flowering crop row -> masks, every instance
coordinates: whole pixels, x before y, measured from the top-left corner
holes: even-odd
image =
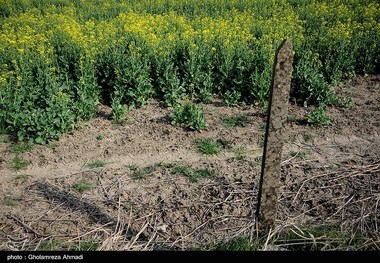
[[[329,86],[356,73],[379,73],[380,63],[380,4],[375,0],[335,0],[329,1],[301,0],[157,0],[128,1],[116,0],[48,0],[44,1],[28,0],[0,0],[0,130],[15,133],[20,140],[27,139],[42,143],[72,129],[77,121],[95,116],[97,103],[111,104],[115,111],[121,106],[129,108],[142,106],[154,97],[161,99],[169,106],[176,107],[183,98],[188,97],[207,103],[215,96],[220,96],[227,100],[236,100],[248,103],[266,100],[271,79],[272,67],[275,50],[285,37],[293,42],[295,54],[292,88],[292,94],[308,103],[331,102],[334,96]]]

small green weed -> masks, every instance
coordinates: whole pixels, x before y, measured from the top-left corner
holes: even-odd
[[[263,148],[265,143],[265,139],[263,138],[259,138],[258,140],[258,144],[257,142],[258,147]]]
[[[207,168],[205,169],[198,169],[194,170],[194,171],[193,175],[189,177],[190,182],[195,183],[204,178],[214,177],[214,173],[208,169]]]
[[[92,169],[102,167],[106,165],[106,162],[99,160],[97,160],[93,162],[88,164],[88,167]]]
[[[352,105],[352,98],[351,96],[341,97],[336,96],[331,102],[331,104],[337,107],[350,108]]]
[[[309,133],[305,131],[302,133],[303,140],[306,142],[308,142],[312,140],[313,138],[312,134]]]
[[[142,180],[146,179],[151,176],[152,176],[153,172],[157,170],[157,168],[163,166],[163,164],[161,163],[156,163],[156,164],[141,168],[137,167],[138,166],[134,167],[133,165],[133,170],[131,169],[133,171],[132,178],[138,180]]]
[[[238,160],[244,160],[247,156],[247,151],[246,147],[242,146],[238,146],[233,149],[234,155],[235,153],[235,158]]]
[[[317,108],[316,108],[309,113],[307,119],[308,123],[318,126],[326,126],[332,124],[332,122],[330,118],[326,115],[326,106],[322,104]]]
[[[202,138],[204,139],[199,139],[195,141],[197,147],[199,152],[200,152],[203,154],[209,155],[213,155],[218,154],[221,150],[219,144],[216,142],[211,138]]]
[[[202,88],[199,90],[199,94],[198,94],[200,101],[204,103],[208,103],[212,102],[213,98],[213,96],[212,92],[211,92],[206,88]]]
[[[254,242],[250,240],[247,238],[236,238],[232,240],[231,241],[219,244],[215,250],[218,251],[255,251],[258,249],[258,245]]]
[[[288,115],[286,120],[288,123],[297,122],[297,118],[291,115]]]
[[[92,190],[93,185],[90,182],[82,180],[78,182],[77,182],[72,186],[73,190],[79,193],[84,193],[82,192],[89,191],[91,188]]]
[[[115,93],[112,99],[111,105],[112,111],[111,117],[114,122],[118,124],[122,124],[126,122],[126,118],[125,113],[127,112],[127,108],[126,106],[122,104],[123,94],[120,93],[122,92],[115,91]]]
[[[172,168],[172,172],[176,174],[180,174],[185,176],[188,178],[190,182],[195,183],[204,178],[208,178],[214,176],[213,172],[206,168],[207,169],[194,169],[189,166],[175,166]]]
[[[8,147],[8,151],[12,153],[18,154],[26,152],[31,150],[33,146],[32,144],[24,143],[16,143],[18,144],[14,144]]]
[[[181,174],[187,177],[189,177],[193,174],[194,170],[189,166],[175,166],[172,168],[172,172],[177,174]]]
[[[287,249],[291,251],[318,251],[325,250],[323,251],[333,250],[338,251],[343,249],[347,251],[347,250],[356,251],[363,251],[363,248],[366,247],[364,250],[378,250],[378,246],[372,242],[367,242],[366,238],[362,234],[360,231],[351,232],[351,230],[344,230],[341,226],[337,225],[333,225],[329,226],[320,226],[314,227],[312,226],[307,228],[308,230],[303,230],[301,234],[307,238],[303,239],[300,239],[300,236],[296,231],[288,232],[282,236],[282,240],[286,240]],[[324,242],[314,242],[320,239],[324,240]]]
[[[82,241],[84,242],[80,242],[79,246],[78,244],[75,250],[80,251],[96,251],[100,244],[96,241]]]
[[[137,164],[131,163],[133,164],[128,164],[127,166],[131,171],[135,171],[139,168]]]
[[[136,180],[142,180],[146,179],[151,176],[154,171],[153,167],[149,166],[150,167],[143,167],[145,168],[135,170],[133,174],[132,173],[132,178]]]
[[[7,143],[11,142],[10,138],[6,136],[0,136],[0,143]]]
[[[61,242],[59,240],[55,239],[52,239],[48,241],[41,244],[41,247],[40,245],[39,250],[44,251],[54,251],[59,250],[61,246]]]
[[[6,197],[4,200],[4,204],[7,206],[12,206],[12,207],[17,205],[18,204],[18,200],[15,199],[10,197]]]
[[[99,140],[103,140],[104,139],[104,135],[102,134],[98,134],[100,135],[97,135],[96,139]]]
[[[223,99],[222,105],[227,106],[236,106],[238,105],[241,98],[241,93],[238,91],[234,90],[232,91],[228,90],[222,95]]]
[[[219,138],[215,141],[224,149],[232,149],[232,142],[229,140],[223,138]]]
[[[179,124],[181,125],[185,125],[192,130],[196,130],[199,131],[206,128],[208,124],[204,118],[204,113],[202,107],[195,105],[190,101],[186,101],[183,105],[176,106],[173,111],[170,115],[171,123],[173,125]]]
[[[4,124],[4,127],[2,124],[0,127],[0,135],[7,134],[7,129]]]
[[[266,132],[266,129],[267,123],[265,122],[261,124],[259,128],[260,131],[262,132]]]
[[[29,161],[25,161],[22,157],[17,156],[13,158],[11,164],[11,169],[14,171],[18,171],[22,169],[24,169],[28,166],[30,162]]]
[[[366,237],[359,231],[345,230],[341,228],[343,227],[338,225],[328,226],[324,225],[322,226],[308,226],[307,229],[296,227],[294,229],[273,233],[273,236],[269,240],[266,232],[260,233],[254,238],[246,236],[238,237],[228,241],[223,241],[205,245],[199,248],[194,248],[191,250],[216,251],[262,251],[265,247],[265,250],[308,251],[364,251],[378,251],[378,245],[373,241],[373,237]]]
[[[236,114],[235,116],[228,117],[223,120],[223,123],[228,127],[246,127],[251,121],[248,117],[248,116],[240,114]]]
[[[296,140],[296,134],[292,133],[293,134],[289,134],[287,138],[285,138],[285,142],[289,143],[287,142],[289,142],[294,144]]]
[[[262,162],[262,156],[258,156],[254,158],[254,162],[257,164],[261,164]]]

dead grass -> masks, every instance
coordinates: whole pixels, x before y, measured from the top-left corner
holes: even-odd
[[[346,165],[333,172],[321,173],[297,183],[296,191],[290,192],[284,191],[279,202],[279,216],[275,228],[265,232],[259,231],[254,217],[218,212],[218,208],[232,206],[238,202],[251,202],[252,210],[254,210],[257,191],[251,189],[250,184],[241,183],[236,185],[218,183],[218,187],[228,194],[218,202],[204,203],[194,200],[199,210],[212,215],[199,221],[194,228],[176,237],[170,237],[170,226],[160,221],[163,211],[158,208],[141,217],[132,205],[128,211],[122,204],[122,184],[117,182],[118,194],[114,196],[112,206],[115,213],[106,212],[100,205],[103,201],[94,196],[80,197],[48,181],[33,183],[28,189],[35,199],[53,204],[43,211],[31,215],[26,213],[22,215],[9,213],[6,216],[6,222],[0,231],[8,235],[2,235],[2,249],[13,250],[60,250],[79,249],[81,243],[90,241],[97,244],[96,250],[256,250],[379,250],[380,245],[379,224],[380,180],[380,159],[361,165]],[[324,185],[324,191],[332,191],[337,183],[349,186],[355,185],[361,191],[355,196],[340,196],[334,199],[329,199],[322,203],[318,201],[324,196],[314,195],[313,206],[300,212],[291,210],[302,196],[304,202],[307,191],[317,190],[308,187],[313,181]],[[43,227],[47,219],[50,225],[58,224],[65,220],[65,216],[49,217],[52,211],[66,208],[66,217],[92,222],[88,230],[77,233],[67,231],[67,234],[44,232]],[[321,208],[337,200],[341,200],[333,212],[328,213]],[[201,185],[204,191],[215,189],[216,181]],[[226,222],[231,222],[223,227],[214,227]],[[315,210],[317,214],[313,216],[309,213]],[[308,218],[308,223],[302,222],[304,218]],[[103,186],[103,191],[111,189]],[[161,167],[162,171],[169,168]],[[236,199],[237,192],[240,200]],[[215,241],[210,241],[213,236]]]

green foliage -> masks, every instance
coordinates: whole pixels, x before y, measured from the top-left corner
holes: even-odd
[[[23,105],[24,103],[20,102],[20,107],[25,110],[21,112],[15,110],[9,114],[6,120],[11,126],[10,131],[16,133],[19,141],[23,141],[24,139],[28,139],[30,143],[39,143],[44,144],[50,139],[58,139],[62,133],[71,129],[75,119],[74,113],[68,107],[67,103],[70,102],[57,97],[53,96],[47,99],[48,101],[47,105],[39,107],[38,106],[34,107],[30,105]],[[36,100],[44,100],[36,95]]]
[[[310,112],[307,119],[308,123],[319,126],[326,126],[332,124],[332,122],[330,118],[326,115],[326,106],[322,104],[321,105]]]
[[[95,116],[96,114],[97,105],[99,104],[100,96],[100,86],[98,85],[98,81],[96,77],[96,69],[93,63],[89,59],[85,59],[81,58],[79,61],[79,79],[75,85],[74,83],[74,90],[73,99],[75,102],[73,109],[76,119],[75,121],[89,119]]]
[[[237,106],[241,98],[241,93],[238,91],[235,90],[231,91],[227,91],[222,95],[223,99],[223,105],[228,106]]]
[[[147,103],[154,93],[154,91],[150,77],[151,71],[148,58],[146,56],[148,52],[147,48],[143,41],[136,37],[127,37],[123,43],[116,45],[104,50],[99,56],[98,75],[98,81],[102,84],[104,100],[108,104],[109,94],[104,93],[113,93],[113,97],[111,102],[113,111],[121,110],[115,107],[125,103],[129,109],[142,106]],[[118,112],[114,118],[119,117]]]
[[[88,113],[89,109],[85,112],[83,108],[87,100],[83,95],[87,88],[79,85],[70,80],[66,81],[62,81],[60,76],[52,71],[54,62],[46,62],[46,58],[31,49],[27,49],[22,53],[26,55],[11,61],[15,69],[7,82],[2,84],[0,97],[5,102],[0,105],[0,126],[5,126],[8,132],[16,134],[19,141],[29,140],[29,142],[43,144],[52,139],[58,139],[63,133],[73,129],[75,121],[81,119],[94,116]],[[92,94],[94,91],[86,91]],[[91,106],[95,109],[95,104]]]
[[[152,73],[159,89],[159,93],[160,93],[164,101],[166,106],[175,108],[179,105],[181,100],[185,97],[186,90],[181,80],[180,75],[179,69],[177,65],[180,61],[175,61],[175,54],[170,54],[168,50],[162,54],[154,56],[152,68]]]
[[[294,70],[291,85],[291,95],[299,100],[303,100],[305,107],[309,104],[313,104],[321,102],[329,102],[332,98],[334,94],[333,93],[328,86],[327,82],[322,72],[322,65],[318,55],[310,51],[305,52],[301,52],[298,56],[296,52]]]
[[[205,43],[204,45],[198,46],[196,44],[192,44],[184,50],[185,57],[183,66],[185,70],[184,81],[187,85],[189,95],[193,98],[198,97],[202,103],[208,103],[212,101],[213,95],[215,78],[213,61],[216,56],[216,49],[209,45]]]
[[[213,155],[218,154],[221,150],[219,144],[216,142],[211,138],[203,138],[195,141],[197,147],[199,152],[200,152],[203,154],[209,155]]]
[[[211,103],[213,99],[213,93],[209,90],[205,88],[201,88],[200,90],[199,88],[199,92],[198,95],[201,102],[206,103]]]
[[[331,102],[331,104],[337,107],[350,108],[352,105],[352,98],[349,96],[344,97],[340,97],[336,96]]]
[[[378,43],[380,42],[380,32],[374,25],[371,29],[369,26],[365,32],[360,31],[353,35],[354,37],[352,46],[354,47],[355,57],[356,61],[355,66],[355,72],[359,73],[370,74],[375,74],[380,72],[380,60],[378,59],[380,56],[380,51],[378,47]],[[378,18],[373,21],[366,21],[367,26],[368,25],[377,21],[378,24],[379,18]],[[367,8],[361,5],[360,9],[364,9],[371,10],[367,5]],[[361,20],[364,18],[360,17],[365,14],[358,14]],[[376,7],[374,4],[373,6],[375,9]],[[368,17],[364,19],[365,21]]]
[[[127,108],[126,106],[122,104],[122,95],[120,94],[116,91],[113,98],[112,99],[111,105],[112,111],[111,117],[113,121],[114,121],[117,123],[123,123],[126,121],[126,117],[125,114],[127,110]]]
[[[305,104],[348,105],[349,101],[338,101],[331,87],[357,73],[376,74],[380,72],[380,55],[379,4],[377,0],[289,1],[240,0],[236,1],[191,1],[183,0],[151,1],[87,0],[83,1],[55,0],[40,1],[30,0],[17,1],[9,0],[0,5],[0,133],[9,133],[20,141],[43,144],[56,139],[78,127],[78,121],[95,117],[97,105],[101,102],[112,107],[112,120],[123,123],[125,112],[129,109],[146,105],[151,98],[157,98],[176,111],[185,97],[189,97],[192,101],[211,102],[214,96],[221,97],[226,106],[258,102],[267,105],[275,51],[284,38],[292,40],[295,56],[290,95]],[[206,126],[200,114],[191,118],[191,126],[198,131]]]
[[[202,108],[201,107],[196,105],[189,101],[186,101],[185,103],[174,108],[172,113],[170,115],[171,120],[171,124],[174,125],[178,124],[185,125],[190,128],[190,129],[199,131],[207,127],[207,123],[205,119],[204,118],[204,113]]]
[[[252,80],[252,84],[250,88],[250,93],[251,93],[253,97],[253,101],[255,100],[259,102],[264,105],[264,110],[267,111],[269,90],[271,83],[272,73],[268,65],[267,69],[262,72],[258,72],[256,69],[256,71],[252,73],[251,80]]]

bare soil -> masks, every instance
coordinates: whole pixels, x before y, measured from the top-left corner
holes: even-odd
[[[115,124],[109,120],[110,109],[105,106],[100,107],[98,117],[82,123],[82,128],[64,136],[58,141],[46,146],[38,145],[23,153],[15,153],[11,151],[12,142],[0,142],[0,250],[38,250],[42,249],[61,250],[76,249],[86,242],[96,242],[98,250],[187,250],[254,234],[256,229],[255,214],[263,148],[265,115],[260,107],[250,106],[223,107],[216,102],[204,105],[205,117],[209,125],[207,129],[201,132],[192,131],[184,127],[170,125],[169,115],[170,109],[164,107],[158,102],[154,101],[145,107],[129,111],[124,125]],[[336,88],[337,94],[352,97],[352,105],[348,108],[328,107],[327,112],[334,124],[326,127],[316,127],[305,123],[307,115],[313,108],[296,105],[289,105],[289,121],[286,126],[279,196],[277,222],[278,229],[293,225],[297,229],[308,226],[325,228],[336,226],[373,235],[373,242],[379,242],[380,209],[380,80],[378,76],[356,76],[350,84],[344,84]],[[218,155],[206,155],[199,152],[195,144],[196,140],[207,137],[225,143]],[[188,166],[194,169],[208,169],[214,176],[201,178],[196,182],[175,170],[182,166]],[[237,115],[247,116],[250,122],[243,127],[227,127],[224,122],[225,117]],[[16,157],[29,163],[25,169],[17,170],[14,166]],[[80,182],[87,184],[89,189],[80,192],[77,187]],[[105,162],[104,166],[95,168],[91,166],[96,160]],[[6,141],[6,136],[2,135],[2,141]]]

